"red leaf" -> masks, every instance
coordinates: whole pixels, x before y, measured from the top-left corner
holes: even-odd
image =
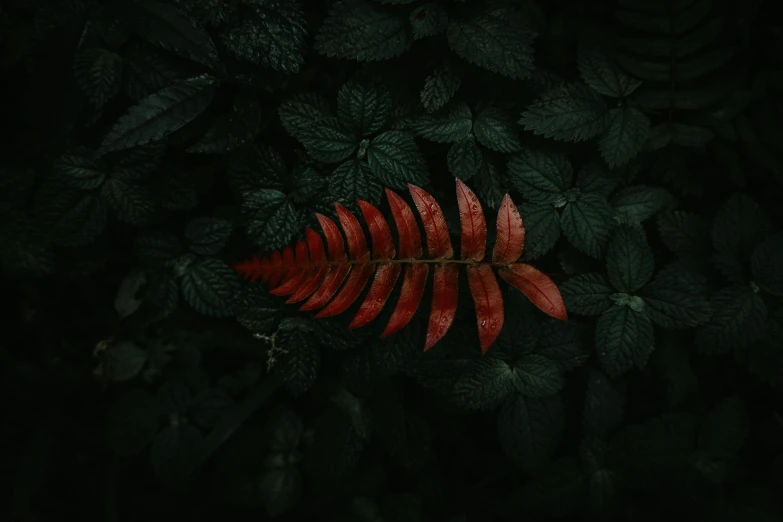
[[[399,239],[399,259],[417,259],[421,257],[423,253],[420,234],[415,217],[409,205],[397,194],[386,188],[386,193],[390,206],[393,218],[397,227]]]
[[[292,265],[283,277],[283,283],[271,291],[272,295],[282,296],[291,294],[304,278],[307,274],[309,267],[308,251],[307,243],[303,241],[299,241],[296,246],[295,258]]]
[[[415,313],[422,299],[427,276],[429,269],[428,265],[424,264],[409,264],[406,268],[403,283],[399,300],[385,329],[380,337],[385,337],[398,331],[408,324]]]
[[[308,226],[305,230],[307,238],[307,243],[310,253],[310,261],[315,264],[321,264],[326,262],[326,258],[323,240],[320,235]]]
[[[365,299],[355,317],[349,325],[349,328],[352,329],[364,326],[376,318],[383,308],[392,292],[401,271],[401,265],[397,263],[385,263],[379,265],[375,275],[375,278]]]
[[[525,242],[525,231],[522,219],[517,208],[507,193],[501,204],[498,212],[496,241],[492,259],[493,263],[507,264],[512,263],[518,260],[522,254]]]
[[[345,252],[344,244],[342,236],[336,224],[328,217],[318,213],[315,214],[322,228],[327,244],[329,261],[334,262],[341,262],[347,259]]]
[[[337,203],[334,203],[340,222],[345,233],[348,245],[349,259],[354,260],[365,260],[370,258],[370,253],[367,247],[364,233],[360,224],[356,218],[349,210]]]
[[[498,337],[504,322],[504,312],[502,295],[492,268],[489,264],[480,264],[467,267],[467,271],[469,286],[474,301],[477,317],[480,345],[484,354]]]
[[[333,300],[314,317],[320,318],[333,316],[343,312],[358,298],[375,268],[375,264],[366,264],[362,265],[356,265],[349,275],[345,284],[341,290]]]
[[[396,255],[396,251],[393,242],[389,226],[385,218],[379,210],[371,204],[362,200],[357,200],[369,230],[372,243],[372,255],[374,259],[393,259]]]
[[[280,251],[276,250],[271,253],[271,265],[276,268],[270,275],[268,286],[270,290],[275,288],[280,282],[285,273],[293,263],[294,258],[293,249],[289,246],[285,246],[281,255]]]
[[[346,263],[332,266],[324,279],[322,284],[299,309],[303,311],[309,311],[323,307],[335,294],[347,276],[352,266]]]
[[[441,264],[435,266],[433,277],[433,289],[432,304],[424,352],[428,350],[443,338],[453,323],[458,303],[458,288],[459,272],[456,264]]]
[[[322,309],[315,317],[327,317],[344,312],[358,299],[375,270],[375,277],[365,298],[348,328],[365,326],[377,317],[388,301],[404,264],[405,268],[400,297],[381,337],[393,334],[408,324],[421,303],[430,265],[433,264],[433,294],[424,349],[428,350],[444,337],[454,321],[458,298],[459,265],[465,265],[471,294],[475,305],[481,351],[485,353],[496,340],[503,326],[504,312],[502,295],[493,270],[498,269],[501,277],[549,315],[566,321],[567,315],[559,289],[548,276],[527,264],[514,263],[524,250],[525,234],[522,220],[510,197],[506,194],[498,212],[497,237],[491,262],[485,261],[487,230],[484,214],[476,196],[462,181],[456,180],[461,227],[461,260],[452,259],[454,253],[443,212],[432,196],[421,188],[409,184],[409,191],[422,221],[429,258],[424,259],[419,225],[411,208],[399,195],[386,188],[386,193],[398,233],[399,244],[396,251],[387,220],[377,208],[365,201],[358,201],[372,241],[372,256],[368,250],[366,237],[357,217],[339,204],[334,204],[342,231],[336,223],[322,214],[316,214],[326,241],[326,253],[320,234],[306,228],[307,240],[296,243],[296,252],[289,246],[261,258],[255,257],[235,264],[234,268],[244,279],[264,281],[274,295],[289,295],[287,303],[305,302],[299,310]],[[348,245],[347,256],[343,234]]]
[[[326,262],[326,258],[323,241],[320,235],[309,227],[305,229],[307,237],[311,267],[305,269],[305,274],[300,281],[296,289],[286,302],[288,304],[300,302],[306,298],[314,292],[322,282],[329,268]]]
[[[498,273],[505,281],[520,291],[535,305],[545,313],[557,319],[567,320],[567,312],[560,291],[550,277],[528,264],[513,264],[506,268],[501,268]]]
[[[481,261],[485,256],[487,229],[483,210],[476,195],[460,180],[456,178],[458,204],[461,228],[461,256],[462,260]]]
[[[307,275],[302,281],[297,290],[286,300],[286,304],[291,304],[301,302],[312,294],[323,282],[330,269],[329,265],[323,264],[325,265],[312,267]]]
[[[433,259],[440,258],[445,258],[450,259],[453,255],[453,250],[446,221],[441,208],[435,200],[432,195],[422,189],[411,184],[408,184],[409,190],[415,205],[421,217],[425,232],[427,244],[428,255]]]

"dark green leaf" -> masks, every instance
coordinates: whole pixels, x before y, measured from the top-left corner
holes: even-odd
[[[747,408],[741,399],[737,396],[733,396],[718,402],[703,420],[699,429],[698,444],[698,449],[709,452],[713,456],[719,458],[728,458],[739,452],[745,444],[749,433],[749,421]]]
[[[119,382],[131,380],[141,371],[147,361],[147,353],[135,343],[131,341],[122,341],[115,343],[110,343],[104,355],[103,362],[103,374],[108,380]]]
[[[367,151],[367,161],[373,176],[385,187],[393,189],[405,189],[408,182],[420,186],[426,185],[428,179],[428,173],[426,164],[411,134],[400,131],[386,131],[373,138]]]
[[[144,311],[144,316],[149,323],[159,321],[169,316],[176,309],[179,302],[180,290],[176,281],[166,273],[152,272],[147,275],[147,283],[143,290],[142,299],[143,300],[142,307]]]
[[[402,14],[392,14],[384,8],[366,0],[340,0],[334,4],[315,37],[315,49],[326,56],[364,61],[372,61],[388,59],[402,54],[411,43],[406,30],[406,17]]]
[[[696,344],[703,353],[725,353],[733,349],[742,349],[761,337],[768,313],[766,305],[759,295],[747,286],[730,286],[719,291],[709,300],[712,311],[711,320],[696,331]]]
[[[132,100],[138,101],[162,89],[177,80],[183,80],[193,73],[187,67],[183,66],[182,61],[173,56],[158,52],[154,47],[139,44],[135,45],[130,44],[123,52],[125,85],[124,90]]]
[[[281,307],[277,302],[275,297],[270,294],[260,285],[247,285],[243,290],[239,300],[239,304],[237,308],[237,320],[244,326],[252,331],[263,333],[271,333],[275,331],[283,315]]]
[[[560,289],[568,311],[585,315],[599,315],[606,311],[612,304],[610,296],[615,292],[604,276],[596,273],[587,273],[570,278],[562,284]]]
[[[532,44],[534,33],[526,28],[524,21],[519,14],[502,7],[492,7],[484,13],[471,15],[464,17],[454,17],[449,20],[446,34],[450,47],[457,55],[478,66],[496,73],[517,79],[524,79],[530,77],[533,67],[533,51]]]
[[[528,510],[545,517],[555,516],[559,518],[565,517],[571,514],[581,513],[584,508],[585,500],[585,479],[577,461],[571,457],[567,457],[555,462],[527,481],[521,490],[515,491],[512,501],[515,506],[518,504],[520,510]]]
[[[592,354],[582,345],[581,336],[581,325],[574,321],[565,322],[557,321],[551,321],[544,324],[540,345],[535,351],[560,365],[566,371],[580,367]],[[527,331],[524,335],[531,336],[531,332]]]
[[[265,508],[270,517],[275,517],[279,516],[294,508],[299,501],[302,494],[304,483],[301,473],[296,466],[291,465],[287,465],[276,469],[271,469],[264,472],[261,478],[259,486]]]
[[[326,163],[336,163],[345,160],[355,152],[359,143],[355,134],[347,129],[337,117],[322,117],[310,125],[299,129],[296,136],[302,143],[313,158]]]
[[[512,118],[501,110],[495,107],[487,107],[477,113],[473,126],[473,132],[480,143],[484,146],[492,150],[505,153],[509,153],[518,151],[520,147],[515,123]]]
[[[671,195],[664,189],[642,185],[634,185],[622,189],[615,194],[611,199],[611,203],[617,214],[627,220],[640,223],[648,219],[672,201]]]
[[[418,7],[411,12],[409,18],[413,33],[414,38],[417,39],[438,35],[445,31],[448,21],[448,14],[443,7],[435,3],[427,3]]]
[[[120,150],[161,140],[181,128],[201,114],[211,103],[215,93],[215,79],[207,74],[172,84],[144,98],[130,108],[114,125],[105,138],[99,152],[101,154],[112,151]]]
[[[204,429],[210,429],[216,426],[221,417],[225,415],[234,402],[225,390],[218,388],[208,388],[201,391],[194,396],[191,402],[188,415],[198,426]]]
[[[761,289],[775,296],[783,297],[783,233],[778,232],[757,245],[753,252],[751,260],[751,264],[754,281]]]
[[[147,262],[155,264],[163,264],[179,256],[182,252],[182,246],[178,238],[171,233],[159,231],[144,233],[138,236],[135,241],[135,250],[137,255],[143,262]]]
[[[299,166],[295,168],[292,174],[294,181],[293,189],[289,195],[292,200],[297,203],[305,203],[322,194],[326,181],[318,172],[311,168]]]
[[[57,181],[75,189],[88,190],[96,189],[104,183],[106,176],[92,157],[91,150],[81,147],[79,147],[63,154],[54,163],[53,168],[57,177]]]
[[[190,250],[198,254],[207,256],[216,254],[225,246],[232,232],[232,225],[227,221],[213,218],[204,217],[197,218],[188,223],[185,229],[185,239]]]
[[[289,73],[299,72],[308,48],[308,39],[307,22],[299,2],[293,1],[267,0],[262,2],[247,2],[239,20],[227,26],[221,33],[223,44],[239,58],[277,70]]]
[[[126,149],[107,155],[104,159],[111,164],[111,170],[114,177],[126,182],[137,182],[149,178],[159,167],[165,155],[167,148],[165,143],[156,142],[141,146]]]
[[[142,302],[136,295],[141,287],[146,283],[146,275],[144,271],[136,269],[132,269],[122,280],[117,291],[114,303],[114,307],[117,312],[120,319],[130,316],[137,311]]]
[[[621,179],[614,173],[609,172],[602,162],[595,160],[586,164],[578,174],[575,186],[583,192],[591,193],[603,196],[607,199],[618,185]]]
[[[196,143],[187,148],[187,152],[202,153],[220,153],[230,151],[242,146],[252,140],[258,131],[261,119],[261,109],[256,97],[239,95],[235,97],[230,113],[220,115],[207,133]]]
[[[118,398],[107,412],[105,423],[105,438],[107,446],[119,456],[131,456],[140,452],[154,439],[158,429],[157,405],[154,397],[149,392],[133,389],[126,392]]]
[[[525,110],[519,123],[526,129],[540,135],[558,140],[579,142],[596,137],[607,129],[607,108],[602,98],[584,84],[580,82],[557,86],[548,91]]]
[[[159,178],[152,189],[155,205],[161,208],[172,210],[190,210],[196,207],[199,201],[199,196],[197,191],[196,182],[193,178],[192,173],[179,170],[168,174]]]
[[[329,187],[329,193],[334,200],[344,205],[353,205],[357,199],[362,199],[377,205],[381,201],[382,187],[372,174],[367,163],[354,158],[338,166],[328,179]]]
[[[556,450],[561,439],[565,421],[565,414],[561,398],[557,395],[541,398],[530,398],[514,393],[504,404],[498,415],[497,428],[500,445],[508,457],[526,472],[538,471],[547,463]]]
[[[582,194],[577,200],[566,204],[561,215],[561,228],[568,241],[580,251],[595,258],[601,258],[603,248],[608,238],[612,228],[612,208],[603,196],[595,194]]]
[[[469,361],[468,366],[454,384],[451,391],[451,397],[455,402],[464,407],[474,409],[493,409],[502,403],[508,395],[514,392],[515,382],[517,378],[514,368],[507,363],[499,359],[485,357],[481,359]]]
[[[635,311],[629,306],[614,304],[599,319],[596,327],[595,340],[599,358],[604,369],[610,377],[616,377],[628,371],[635,365],[641,368],[645,366],[654,346],[653,329],[649,318],[645,313]]]
[[[583,423],[585,435],[589,440],[605,440],[623,425],[623,420],[625,408],[626,394],[625,386],[619,381],[611,381],[601,370],[592,368],[588,374]]]
[[[470,179],[478,170],[482,163],[482,153],[474,138],[471,136],[451,145],[447,156],[447,161],[450,172],[456,177],[464,181]]]
[[[643,289],[641,295],[645,302],[645,311],[654,322],[666,328],[687,328],[706,323],[710,319],[711,313],[710,305],[704,295],[700,284],[687,274],[670,269],[666,269],[658,272],[652,282]]]
[[[453,68],[446,63],[435,68],[432,74],[427,77],[423,88],[420,94],[422,104],[428,112],[434,112],[446,105],[453,97],[459,88],[462,78]]]
[[[526,230],[526,241],[524,254],[525,260],[533,260],[549,252],[554,246],[560,236],[560,215],[556,208],[547,203],[542,204],[526,203],[518,207]]]
[[[299,230],[298,219],[293,207],[285,194],[277,190],[261,189],[247,194],[242,206],[242,211],[247,221],[247,232],[253,242],[266,248],[275,248],[287,244]]]
[[[278,110],[279,117],[283,126],[290,135],[298,138],[303,129],[307,129],[321,119],[334,116],[333,112],[327,99],[318,94],[312,93],[304,93],[296,96],[281,104]]]
[[[555,394],[561,390],[565,384],[565,377],[564,370],[558,363],[544,356],[535,354],[530,354],[522,357],[514,362],[514,384],[517,390],[524,396],[534,398],[546,397]]]
[[[625,74],[619,67],[598,51],[582,47],[578,54],[578,67],[583,80],[594,90],[603,95],[617,98],[621,98],[629,95],[639,87],[642,83]]]
[[[76,57],[74,63],[74,76],[80,87],[98,109],[103,107],[107,101],[119,93],[121,86],[123,62],[120,56],[110,51],[100,48],[93,48],[80,52]]]
[[[151,217],[155,210],[152,199],[152,195],[146,187],[133,183],[127,183],[117,178],[113,178],[106,181],[101,188],[101,195],[106,201],[118,219],[126,223],[133,224],[143,224]]]
[[[508,163],[508,175],[510,184],[528,199],[535,202],[550,203],[558,199],[573,184],[573,169],[567,157],[562,153],[542,151],[530,148],[525,148],[519,153],[512,156]]]
[[[321,366],[321,355],[314,330],[306,320],[286,318],[281,323],[277,335],[276,343],[281,352],[277,364],[285,380],[288,391],[295,397],[308,391],[315,381]]]
[[[646,284],[652,276],[654,271],[654,261],[652,251],[647,243],[645,234],[643,229],[624,225],[617,228],[614,233],[606,253],[606,261],[609,280],[618,291],[630,293],[638,290]]]
[[[139,36],[148,42],[186,58],[205,65],[214,69],[220,68],[220,62],[217,51],[207,32],[193,21],[189,16],[172,5],[151,0],[141,0],[123,7],[123,22],[127,23]]]
[[[684,211],[674,211],[660,214],[657,221],[662,241],[677,255],[702,254],[706,256],[709,252],[710,224],[707,220],[695,214]]]
[[[222,261],[214,258],[201,258],[191,261],[181,279],[182,294],[184,298],[196,311],[205,315],[217,317],[227,317],[233,314],[235,301],[240,289],[239,281],[235,272]]]
[[[475,192],[484,203],[488,209],[498,210],[504,196],[508,191],[501,177],[501,172],[490,162],[488,158],[482,158],[478,171],[473,179],[473,183],[475,188]]]
[[[245,199],[246,195],[257,189],[265,189],[284,190],[283,182],[288,176],[288,171],[281,155],[269,146],[261,146],[246,150],[240,150],[229,156],[227,171],[229,182],[237,200],[241,201]]]
[[[599,469],[590,476],[589,488],[590,502],[590,507],[592,512],[600,516],[606,516],[614,511],[616,502],[617,490],[621,485],[621,479],[618,473],[608,469]]]
[[[190,478],[191,470],[196,462],[204,440],[200,431],[194,426],[190,424],[182,424],[182,425],[166,427],[157,435],[150,449],[150,457],[153,470],[158,479],[165,485],[176,490],[183,490],[187,485]]]
[[[102,198],[99,191],[92,191],[86,192],[81,190],[65,189],[59,184],[52,183],[44,186],[38,193],[39,200],[36,204],[39,208],[41,223],[50,234],[55,244],[65,246],[81,246],[91,243],[96,240],[105,229],[108,218],[108,206],[106,200]]]
[[[629,487],[644,488],[666,485],[670,486],[672,479],[685,472],[685,467],[694,448],[695,432],[695,423],[690,415],[682,413],[672,413],[651,419],[643,424],[629,426],[625,428],[612,439],[610,446],[609,464],[611,468],[620,472]]]
[[[375,133],[382,129],[389,119],[391,114],[391,97],[386,88],[375,82],[354,82],[343,84],[338,94],[338,109],[342,122],[357,136],[365,136]]]
[[[413,128],[420,136],[438,143],[456,143],[472,137],[472,130],[473,126],[472,113],[470,107],[464,103],[459,103],[446,114],[443,113],[426,115],[420,118],[414,123]]]
[[[620,107],[609,110],[607,118],[607,128],[599,140],[599,147],[602,156],[610,168],[616,168],[624,165],[631,161],[643,149],[648,137],[650,129],[650,120],[641,112],[635,108]]]
[[[714,261],[723,274],[733,282],[739,283],[745,280],[741,264],[750,258],[754,247],[771,232],[771,224],[765,211],[750,197],[743,193],[736,193],[726,201],[713,222],[712,239],[716,253]]]
[[[302,437],[304,429],[303,421],[296,412],[284,406],[276,406],[269,415],[267,423],[265,427],[265,438],[268,442],[269,449],[273,452],[281,453],[297,450]]]

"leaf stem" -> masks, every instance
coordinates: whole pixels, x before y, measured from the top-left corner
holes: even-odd
[[[336,262],[313,263],[309,262],[301,264],[294,263],[288,264],[270,265],[269,269],[297,268],[308,267],[313,268],[325,266],[359,265],[376,264],[456,264],[477,266],[480,265],[489,265],[495,268],[509,267],[509,263],[500,263],[455,259],[435,258],[437,259],[377,259],[355,260]]]

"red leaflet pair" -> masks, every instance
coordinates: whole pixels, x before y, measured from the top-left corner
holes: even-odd
[[[405,269],[400,297],[390,319],[381,336],[391,335],[408,324],[421,302],[429,270],[433,265],[433,292],[425,352],[444,336],[453,323],[458,299],[458,265],[465,265],[470,289],[476,310],[481,350],[484,354],[498,337],[504,322],[503,298],[492,268],[497,268],[501,278],[519,290],[542,311],[558,319],[567,320],[567,313],[558,288],[548,276],[530,265],[516,262],[522,254],[525,242],[525,232],[521,216],[507,193],[498,211],[496,240],[491,262],[485,262],[487,229],[483,210],[475,194],[461,181],[456,179],[461,228],[460,259],[454,259],[454,253],[443,211],[430,193],[409,183],[409,190],[424,227],[428,257],[424,259],[419,225],[410,206],[396,192],[386,189],[386,194],[398,232],[399,248],[395,249],[388,223],[382,213],[370,203],[359,199],[358,203],[371,237],[372,256],[368,250],[365,233],[356,217],[344,207],[334,203],[348,248],[346,255],[343,236],[334,221],[324,215],[316,214],[326,240],[326,252],[321,236],[311,228],[306,228],[307,239],[297,243],[295,248],[288,246],[260,259],[256,257],[236,264],[234,268],[243,277],[254,281],[260,278],[275,296],[288,296],[287,303],[304,302],[300,310],[321,309],[315,317],[329,317],[343,312],[355,302],[374,273],[372,284],[349,328],[364,326],[377,317],[385,305],[399,277],[403,264]]]

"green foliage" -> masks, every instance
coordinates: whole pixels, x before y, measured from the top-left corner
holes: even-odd
[[[0,9],[0,70],[3,74],[3,121],[9,130],[0,145],[0,261],[7,322],[2,343],[4,433],[15,520],[176,518],[402,522],[504,520],[783,520],[779,499],[783,455],[780,393],[783,379],[783,271],[780,17],[775,1],[619,0],[608,2],[521,0],[141,0],[76,2],[5,2]],[[242,281],[233,268],[237,262],[306,240],[305,226],[321,232],[317,212],[337,221],[334,201],[360,216],[357,200],[367,200],[391,218],[383,188],[395,190],[409,202],[408,183],[430,191],[444,212],[457,259],[461,256],[455,176],[475,191],[487,222],[487,257],[496,243],[495,215],[507,192],[517,205],[526,230],[523,257],[552,278],[564,297],[569,320],[556,321],[539,312],[522,293],[501,283],[504,317],[498,340],[484,356],[476,343],[475,308],[462,270],[454,326],[430,351],[422,352],[431,305],[430,285],[406,329],[384,338],[380,335],[403,290],[393,292],[378,319],[364,328],[348,328],[359,304],[334,317],[318,318],[270,292],[266,281]],[[395,247],[400,235],[389,219]]]

